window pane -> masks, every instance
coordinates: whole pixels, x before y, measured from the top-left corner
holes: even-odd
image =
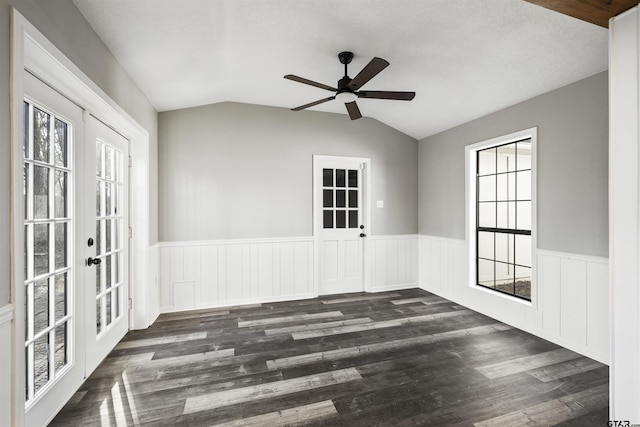
[[[518,229],[525,230],[531,230],[531,202],[516,202],[517,216],[517,221],[516,225]]]
[[[496,203],[490,202],[478,203],[478,225],[481,227],[496,227]]]
[[[105,166],[104,164],[105,171],[105,175],[104,175],[106,179],[112,179],[113,156],[113,149],[110,145],[105,145]]]
[[[512,263],[514,262],[513,255],[513,249],[514,243],[512,234],[496,233],[495,236],[495,248],[496,260],[504,262]]]
[[[102,330],[102,315],[101,304],[102,298],[98,298],[96,302],[96,332],[99,334]]]
[[[64,268],[68,266],[67,259],[67,223],[56,223],[55,226],[55,268],[56,270]]]
[[[106,305],[105,309],[106,319],[106,326],[108,326],[112,323],[112,318],[111,305],[112,293],[110,292],[106,294]]]
[[[38,276],[49,272],[49,224],[34,224],[34,249],[33,247],[34,254],[34,275]]]
[[[66,365],[68,361],[67,354],[67,326],[68,322],[64,322],[55,328],[55,354],[54,365],[56,373]]]
[[[506,173],[497,175],[497,200],[515,200],[516,188],[516,176],[514,172],[509,172],[511,173]]]
[[[324,210],[323,213],[323,228],[328,229],[334,228],[333,227],[333,211],[331,210]]]
[[[516,205],[515,202],[497,202],[497,228],[514,229],[515,227],[515,215],[516,217],[515,209]]]
[[[25,225],[24,230],[24,240],[23,244],[24,254],[24,277],[25,279],[29,279],[33,278],[29,276],[29,267],[31,263],[31,259],[29,259],[28,253],[29,231],[29,225]]]
[[[112,207],[112,202],[111,194],[112,185],[114,184],[107,182],[104,183],[105,193],[105,209],[104,214],[105,216],[109,216],[113,214]]]
[[[55,165],[65,167],[67,166],[67,124],[58,119],[55,119],[54,140],[54,147]]]
[[[67,272],[61,274],[55,275],[55,318],[57,322],[62,318],[67,315]]]
[[[497,147],[497,173],[515,171],[516,167],[515,144],[508,144],[501,146]]]
[[[496,201],[496,177],[494,174],[489,176],[478,177],[478,201]]]
[[[512,294],[514,293],[514,276],[515,274],[513,265],[508,264],[504,263],[496,262],[496,289]]]
[[[496,174],[496,148],[478,151],[478,175],[492,174]]]
[[[346,207],[346,190],[336,190],[336,207]]]
[[[29,105],[27,102],[23,102],[23,156],[26,160],[30,157],[29,144]]]
[[[358,228],[358,211],[356,210],[350,210],[349,213],[349,228]]]
[[[102,275],[102,264],[97,264],[96,266],[95,264],[96,270],[96,295],[99,295],[102,291],[102,282],[103,284]]]
[[[113,276],[114,286],[120,282],[120,271],[119,266],[120,254],[122,253],[118,253],[113,255],[113,265],[114,263],[113,272]]]
[[[517,143],[517,170],[531,169],[531,144],[530,140],[525,142],[521,142]]]
[[[34,336],[49,326],[49,279],[45,278],[37,281],[34,284]]]
[[[103,253],[102,248],[102,226],[101,226],[104,221],[105,220],[97,220],[96,223],[96,237],[95,241],[96,249],[96,256],[98,256],[102,254]]]
[[[326,187],[332,187],[333,185],[333,169],[323,169],[323,186]]]
[[[337,210],[336,213],[336,228],[346,228],[346,211],[344,210]]]
[[[531,251],[531,235],[515,235],[515,263],[520,265],[527,266],[532,266]]]
[[[105,226],[106,224],[105,233],[105,242],[106,244],[105,253],[109,253],[111,250],[111,220],[105,220]]]
[[[111,288],[112,284],[112,278],[111,259],[111,255],[109,255],[105,257],[105,268],[104,268],[106,276],[104,277],[106,278],[105,285],[105,291],[107,291]]]
[[[50,156],[49,136],[50,134],[50,122],[51,116],[37,108],[34,108],[33,142],[34,158],[39,161],[49,162]]]
[[[348,204],[350,208],[357,208],[358,206],[358,191],[356,190],[349,190],[349,202]]]
[[[478,256],[482,258],[490,259],[494,259],[495,256],[494,251],[494,233],[490,232],[478,232]]]
[[[103,156],[102,154],[103,146],[104,145],[97,141],[96,146],[96,176],[99,177],[104,177],[103,170]]]
[[[114,290],[113,303],[115,307],[115,318],[117,319],[120,315],[120,287],[116,287]]]
[[[65,172],[56,170],[54,173],[54,210],[55,218],[67,218],[67,173]]]
[[[356,170],[349,170],[348,173],[348,186],[353,188],[354,187],[358,187],[358,171]]]
[[[336,172],[336,187],[345,187],[346,185],[346,171],[343,169],[337,169]]]
[[[35,219],[49,219],[49,168],[34,165],[34,180],[33,184],[34,198],[33,202],[34,216]]]
[[[27,194],[29,190],[29,173],[30,167],[28,163],[25,163],[23,169],[23,185],[24,215],[24,219],[28,219],[29,215],[28,208],[28,203],[30,198]]]
[[[531,200],[531,171],[523,171],[517,173],[517,200]]]
[[[531,299],[531,268],[516,266],[516,272],[515,295],[517,296],[525,298],[529,300]]]
[[[101,216],[103,215],[102,202],[102,190],[104,183],[105,182],[97,181],[96,184],[96,216],[100,217]]]
[[[478,262],[478,283],[481,285],[494,288],[494,261],[479,259]]]
[[[49,346],[49,334],[46,334],[36,340],[34,344],[34,393],[39,391],[49,380],[49,356],[48,352]]]

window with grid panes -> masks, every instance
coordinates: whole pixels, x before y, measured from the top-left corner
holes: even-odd
[[[477,285],[531,302],[532,262],[532,199],[531,138],[476,150],[476,273]]]

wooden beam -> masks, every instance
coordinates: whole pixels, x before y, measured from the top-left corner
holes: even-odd
[[[538,5],[555,11],[608,29],[609,19],[637,5],[640,0],[524,0],[530,3]]]

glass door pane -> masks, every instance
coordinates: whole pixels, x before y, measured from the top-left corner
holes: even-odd
[[[48,110],[29,101],[24,101],[23,180],[25,245],[25,334],[26,380],[25,397],[28,404],[41,395],[51,382],[62,376],[71,362],[72,349],[68,334],[73,319],[70,308],[70,289],[72,285],[71,265],[72,231],[74,221],[70,214],[70,182],[73,172],[68,161],[68,154],[72,147],[70,136],[71,125]]]
[[[100,139],[96,139],[96,146],[96,221],[96,257],[100,262],[95,270],[96,278],[96,334],[100,335],[110,327],[122,314],[122,294],[121,289],[123,283],[119,268],[121,264],[123,255],[123,213],[120,207],[121,203],[120,196],[123,192],[123,151]]]

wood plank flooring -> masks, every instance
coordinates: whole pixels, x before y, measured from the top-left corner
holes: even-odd
[[[608,367],[597,362],[421,290],[415,289],[387,293],[337,295],[308,300],[166,314],[145,331],[131,331],[103,362],[52,422],[52,426],[98,425],[112,426],[286,426],[301,425],[346,426],[410,426],[425,425],[494,426],[555,425],[604,426],[608,419]]]

